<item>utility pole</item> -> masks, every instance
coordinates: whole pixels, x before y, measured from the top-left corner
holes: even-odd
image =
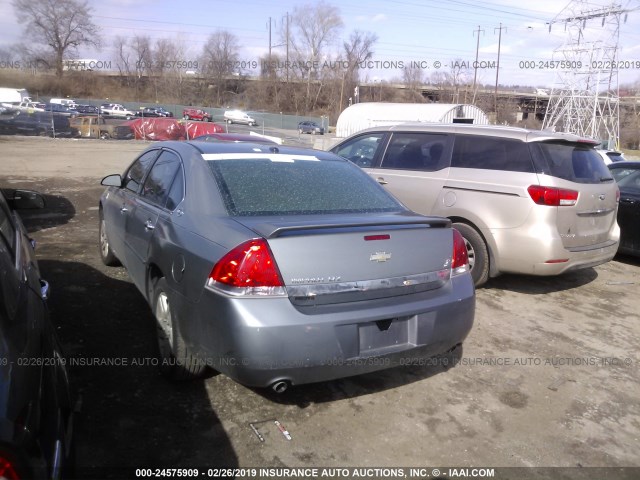
[[[289,28],[289,14],[287,11],[286,16],[286,82],[289,83],[289,41],[290,37]]]
[[[494,33],[495,35],[495,30],[499,30],[498,58],[497,59],[496,80],[495,84],[494,99],[494,110],[496,114],[496,123],[497,121],[497,116],[498,112],[497,105],[497,93],[498,89],[499,71],[500,61],[501,39],[501,35],[503,28],[504,28],[506,31],[507,27],[503,27],[501,23],[500,24],[499,28],[494,28]]]
[[[273,18],[269,17],[269,23],[268,27],[269,35],[268,59],[269,65],[271,61],[272,43],[272,19]]]
[[[475,101],[476,93],[477,66],[478,64],[479,52],[479,37],[481,32],[484,33],[484,29],[483,31],[480,26],[478,26],[478,30],[474,32],[474,36],[477,32],[477,41],[476,54],[474,68],[473,94],[473,98],[472,103],[476,102]]]

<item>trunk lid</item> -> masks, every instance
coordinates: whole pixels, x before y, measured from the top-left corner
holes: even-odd
[[[433,218],[404,213],[343,218],[337,224],[335,216],[321,216],[317,218],[255,218],[247,217],[236,220],[267,240],[281,274],[291,301],[297,305],[315,305],[375,299],[436,289],[444,285],[449,280],[453,243],[449,219]]]

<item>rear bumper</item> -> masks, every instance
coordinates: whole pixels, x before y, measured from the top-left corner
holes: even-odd
[[[186,304],[182,298],[177,298],[179,311],[185,308],[188,313],[180,318],[180,334],[204,362],[242,384],[263,388],[283,379],[295,385],[330,380],[408,364],[413,360],[440,354],[463,342],[472,327],[475,310],[475,293],[470,274],[453,277],[449,284],[437,290],[392,298],[346,304],[297,308],[286,298],[239,299],[226,297],[207,291],[198,304]]]
[[[558,233],[550,231],[547,235],[539,233],[546,231],[546,227],[539,229],[537,235],[532,234],[530,230],[518,228],[514,229],[498,229],[482,233],[492,235],[495,241],[495,252],[498,272],[538,275],[556,275],[575,270],[592,267],[605,263],[613,259],[617,251],[619,243],[619,228],[615,223],[612,228],[607,241],[597,245],[570,250],[565,248]]]

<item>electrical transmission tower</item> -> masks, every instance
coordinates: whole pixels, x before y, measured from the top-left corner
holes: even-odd
[[[572,0],[570,4],[549,24],[549,28],[563,26],[566,32],[565,43],[553,52],[553,60],[558,69],[555,83],[551,92],[543,127],[590,137],[601,140],[605,148],[617,148],[619,137],[618,48],[620,24],[623,17],[625,22],[628,10],[617,4],[595,7],[586,0]]]

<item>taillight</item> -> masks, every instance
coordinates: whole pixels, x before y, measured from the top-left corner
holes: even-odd
[[[0,479],[14,480],[18,480],[22,477],[18,474],[17,468],[11,460],[7,458],[0,451]]]
[[[573,190],[548,187],[536,185],[528,186],[528,192],[532,199],[536,204],[550,206],[572,206],[576,204],[578,197],[578,192]]]
[[[454,228],[453,231],[453,241],[452,264],[451,268],[452,270],[452,276],[463,273],[469,270],[467,247],[463,238],[459,231]]]
[[[261,296],[268,295],[285,295],[286,291],[278,268],[266,240],[259,238],[242,243],[231,250],[218,261],[213,268],[207,281],[207,287],[225,292],[232,295],[257,295]]]

